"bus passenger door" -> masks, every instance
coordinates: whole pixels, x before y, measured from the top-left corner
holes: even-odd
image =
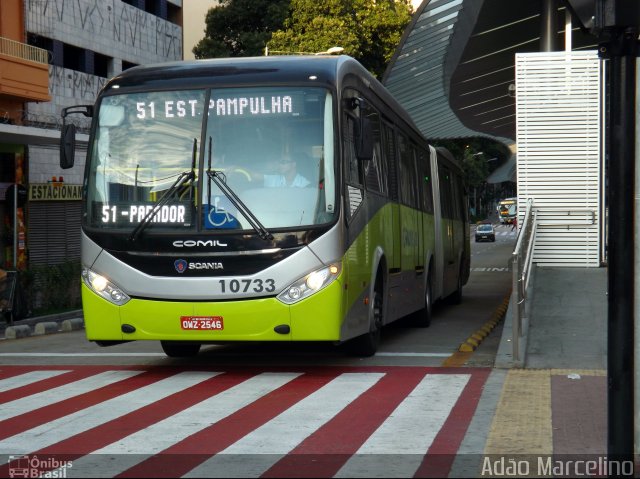
[[[400,221],[401,263],[401,268],[403,279],[403,287],[407,297],[406,306],[409,312],[413,310],[418,306],[422,296],[422,283],[416,281],[417,269],[423,262],[420,258],[420,240],[418,211],[419,197],[418,193],[415,149],[406,136],[398,133],[399,173]]]

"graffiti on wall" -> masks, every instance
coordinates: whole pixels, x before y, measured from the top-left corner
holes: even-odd
[[[79,29],[94,38],[104,38],[113,44],[112,48],[120,47],[132,53],[133,58],[124,58],[135,63],[148,63],[148,54],[156,55],[156,60],[179,60],[182,55],[182,36],[181,27],[117,0],[27,0],[28,30],[46,37],[61,39],[72,29]]]
[[[76,99],[85,99],[90,102],[94,101],[98,93],[107,81],[107,79],[93,75],[71,70],[56,66],[50,64],[49,71],[49,87],[52,95],[63,97],[70,97]]]

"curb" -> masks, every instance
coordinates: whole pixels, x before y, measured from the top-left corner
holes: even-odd
[[[484,338],[486,338],[490,333],[505,317],[507,312],[510,299],[510,295],[508,295],[492,314],[491,318],[486,322],[459,346],[459,348],[440,365],[443,367],[463,367],[471,355],[478,347]]]
[[[458,349],[459,352],[471,352],[475,351],[484,338],[488,336],[493,329],[504,319],[509,304],[510,296],[506,296],[502,303],[493,314],[490,320],[485,323],[460,345]]]
[[[40,322],[35,325],[34,330],[34,335],[39,335],[50,334],[58,332],[59,326],[57,322]]]
[[[73,318],[62,321],[61,326],[61,331],[65,332],[77,330],[84,328],[84,322],[82,318]]]
[[[19,325],[17,326],[10,326],[6,328],[5,333],[5,339],[17,339],[27,337],[31,335],[31,327],[27,325]]]
[[[11,325],[4,325],[0,324],[0,334],[4,333],[4,339],[18,339],[32,336],[33,335],[46,335],[61,332],[66,332],[83,329],[84,325],[82,310],[76,310],[62,313],[32,318],[28,318],[17,322]]]

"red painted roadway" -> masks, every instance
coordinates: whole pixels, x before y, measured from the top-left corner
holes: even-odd
[[[103,477],[181,477],[197,469],[206,471],[208,461],[225,458],[222,452],[264,427],[278,434],[267,440],[277,452],[260,456],[268,459],[262,468],[252,469],[238,456],[234,468],[247,466],[242,474],[264,477],[330,477],[351,472],[348,466],[355,456],[366,450],[384,464],[392,462],[391,455],[370,453],[375,449],[363,449],[373,437],[389,435],[398,442],[397,457],[403,457],[402,443],[424,444],[424,450],[406,449],[413,461],[402,460],[403,467],[411,467],[410,477],[446,477],[476,409],[490,368],[370,367],[349,368],[343,367],[264,369],[236,368],[213,369],[146,368],[91,366],[0,366],[0,456],[6,459],[0,467],[0,477],[9,477],[10,468],[5,455],[38,456],[40,473],[56,468],[47,467],[47,459],[54,466],[70,461],[74,465],[63,473],[81,474],[82,466]],[[224,392],[243,385],[266,373],[278,377],[287,375],[281,384],[256,395],[255,399],[213,420],[205,412],[189,420],[195,424],[184,437],[179,435],[174,439],[153,437],[153,427],[206,401],[216,401]],[[92,456],[104,456],[109,447],[129,437],[143,437],[147,427],[151,436],[136,443],[136,454],[113,454],[112,463],[123,460],[126,465],[104,470],[92,467]],[[344,391],[333,392],[337,405],[331,406],[332,397],[310,405],[309,421],[277,422],[306,399],[307,403],[343,380]],[[314,410],[322,414],[325,407],[336,410],[314,423]],[[79,385],[98,380],[89,391]],[[277,447],[279,442],[295,441],[289,446]],[[102,385],[99,378],[116,375]],[[417,430],[410,428],[412,422],[420,425]],[[184,380],[184,387],[174,386]]]

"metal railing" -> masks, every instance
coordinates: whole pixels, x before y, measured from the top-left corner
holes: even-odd
[[[536,211],[533,207],[533,199],[529,199],[527,203],[524,219],[521,224],[516,245],[512,254],[512,289],[513,311],[512,334],[513,361],[520,361],[520,344],[522,336],[522,327],[527,314],[526,307],[526,294],[531,271],[534,241],[537,227],[536,215]]]
[[[0,54],[1,54],[39,63],[48,64],[48,52],[47,50],[36,47],[20,42],[3,37],[0,37]]]

